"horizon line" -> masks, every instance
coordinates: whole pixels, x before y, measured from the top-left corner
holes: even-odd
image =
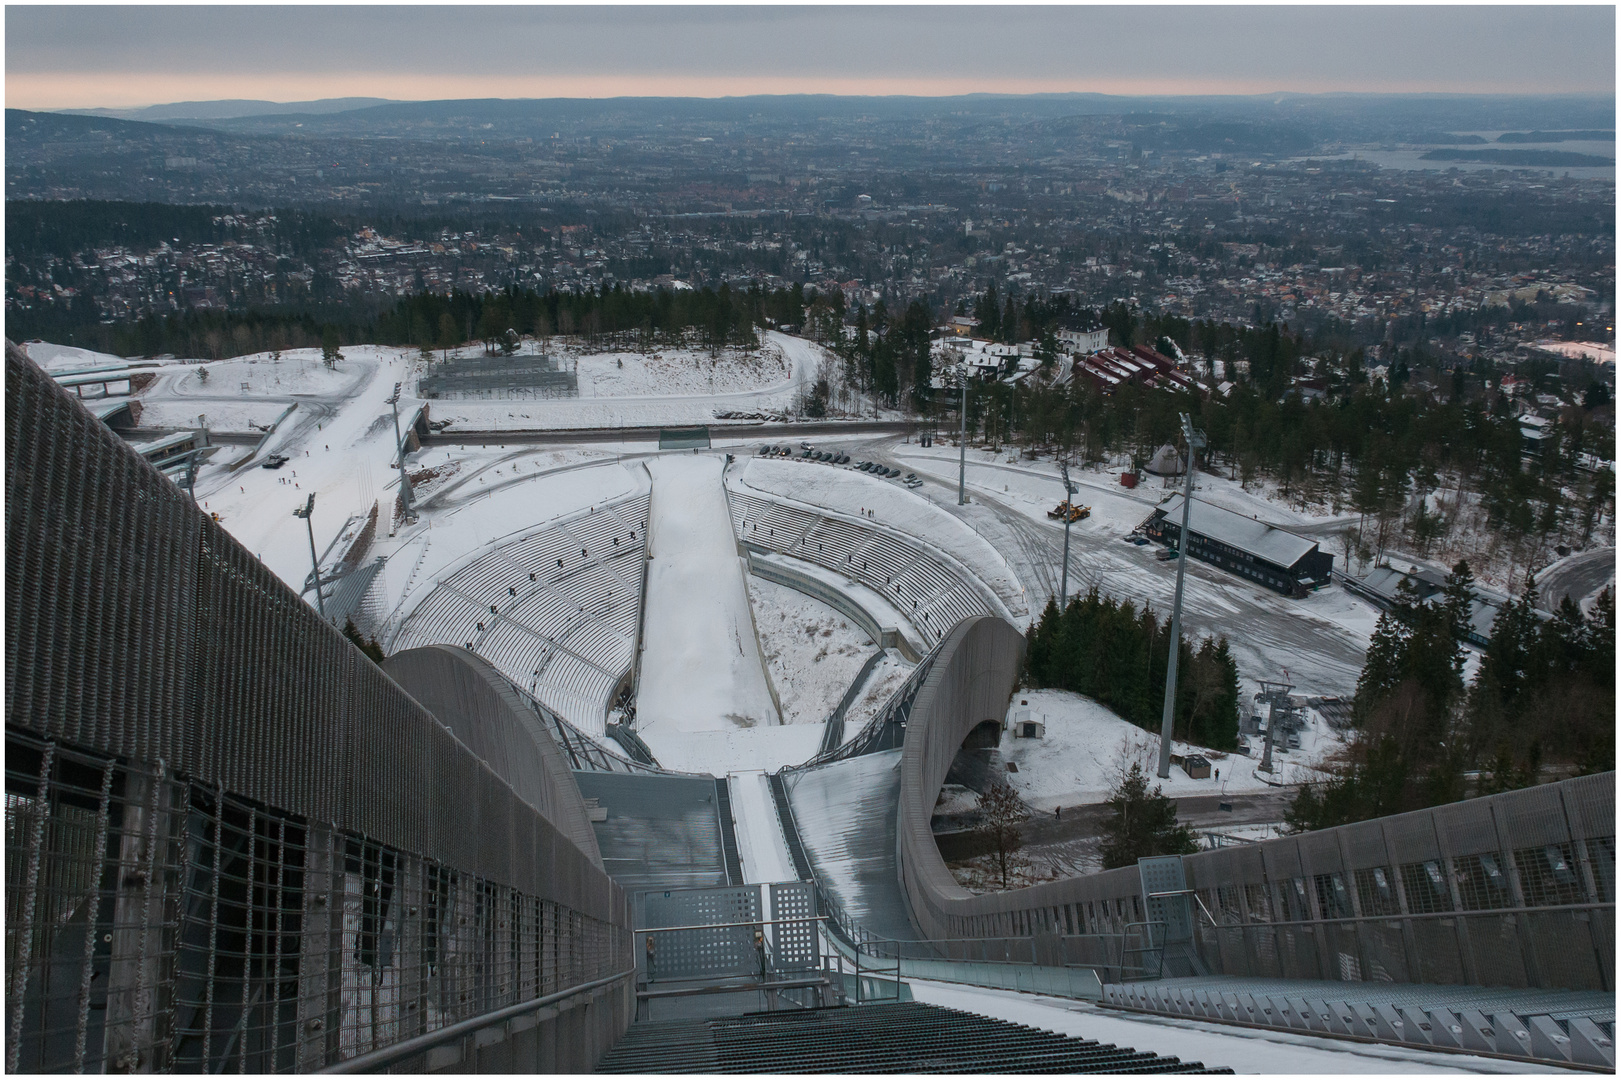
[[[348,99],[370,98],[372,102],[341,111],[353,111],[395,105],[482,101],[514,102],[585,101],[727,101],[732,100],[808,98],[940,101],[968,98],[1000,98],[1011,99],[1075,97],[1166,100],[1227,98],[1252,99],[1282,96],[1316,98],[1339,97],[1558,98],[1607,98],[1612,95],[1602,91],[1458,90],[1418,89],[1344,90],[1308,90],[1274,89],[1253,91],[1207,91],[1113,92],[1093,90],[1042,90],[1020,91],[983,90],[942,93],[802,91],[703,94],[699,93],[650,94],[645,93],[520,96],[485,95],[408,98],[395,98],[348,94],[288,101],[255,97],[191,98],[124,105],[6,105],[6,110],[59,114],[98,112],[125,112],[188,105],[213,105],[231,102],[292,106],[315,105]],[[244,117],[219,117],[211,119],[238,119]]]

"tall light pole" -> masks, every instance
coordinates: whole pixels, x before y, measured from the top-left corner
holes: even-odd
[[[318,611],[324,619],[324,604],[321,591],[321,582],[319,574],[319,562],[313,536],[312,512],[316,494],[312,491],[309,495],[305,506],[294,510],[294,516],[304,519],[308,527],[309,542],[312,559],[312,567]]]
[[[1059,606],[1061,613],[1067,605],[1067,584],[1070,549],[1070,530],[1073,508],[1073,497],[1077,492],[1077,487],[1070,479],[1067,460],[1059,460],[1059,467],[1066,494],[1064,520],[1064,547]]]
[[[968,368],[965,362],[960,369],[961,395],[959,447],[959,482],[958,505],[966,505],[965,484],[966,456],[966,412],[968,381]]]
[[[1187,450],[1182,518],[1178,542],[1178,563],[1170,635],[1170,643],[1157,775],[1162,779],[1170,778],[1170,759],[1173,736],[1175,696],[1180,639],[1180,619],[1184,589],[1185,570],[1188,548],[1188,534],[1193,484],[1194,455],[1196,450],[1207,444],[1204,435],[1193,427],[1189,415],[1183,412],[1181,419]]]
[[[392,409],[396,442],[396,463],[400,478],[400,496],[402,501],[404,514],[410,516],[414,495],[403,458],[404,451],[403,442],[401,438],[397,406],[401,395],[401,383],[395,383],[392,395],[387,400]]]

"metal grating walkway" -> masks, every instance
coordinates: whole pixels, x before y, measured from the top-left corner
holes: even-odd
[[[910,1003],[753,1014],[724,1019],[638,1023],[602,1058],[597,1071],[609,1073],[1016,1073],[1055,1072],[1127,1074],[1142,1073],[1232,1073],[1231,1069],[1207,1069],[1201,1064],[1072,1037],[932,1005]]]

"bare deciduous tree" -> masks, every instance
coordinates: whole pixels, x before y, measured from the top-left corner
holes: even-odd
[[[998,781],[979,795],[979,807],[984,819],[979,829],[990,840],[997,858],[1003,890],[1008,889],[1009,858],[1023,846],[1019,825],[1029,817],[1029,810],[1014,789],[1007,782]]]

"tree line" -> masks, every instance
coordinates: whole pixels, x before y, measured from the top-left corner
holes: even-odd
[[[755,347],[758,326],[797,325],[806,307],[804,288],[734,290],[726,284],[717,289],[633,291],[617,285],[579,292],[538,291],[514,287],[494,292],[415,293],[387,305],[361,303],[235,310],[189,309],[162,316],[150,315],[128,323],[80,327],[71,337],[80,346],[124,356],[174,355],[208,360],[269,350],[314,347],[334,334],[341,345],[374,344],[448,350],[474,340],[495,348],[510,340],[508,335],[571,336],[591,345],[649,349],[692,343],[716,352],[725,347]],[[42,336],[33,325],[11,328],[19,337]]]
[[[1189,413],[1208,438],[1203,465],[1238,481],[1272,483],[1283,498],[1300,507],[1357,514],[1357,524],[1342,540],[1341,555],[1373,561],[1399,538],[1424,557],[1470,529],[1465,517],[1479,509],[1488,527],[1515,546],[1557,537],[1583,547],[1590,542],[1614,489],[1613,473],[1577,467],[1583,454],[1614,459],[1614,426],[1607,421],[1610,394],[1600,384],[1559,412],[1539,453],[1531,456],[1506,394],[1465,393],[1482,372],[1460,369],[1438,393],[1408,393],[1401,380],[1370,381],[1352,353],[1321,398],[1275,393],[1254,377],[1211,395],[1125,385],[1106,395],[1083,377],[1055,386],[1036,381],[975,383],[969,389],[966,426],[973,440],[1098,463],[1124,456],[1145,463],[1162,444],[1179,442],[1180,414]],[[1285,358],[1299,351],[1300,341],[1279,331],[1276,347],[1269,332],[1246,335],[1252,354]],[[951,405],[953,394],[934,407]]]
[[[1354,732],[1349,763],[1321,783],[1302,786],[1286,817],[1297,830],[1323,828],[1531,785],[1559,775],[1613,770],[1615,750],[1615,614],[1612,594],[1606,589],[1588,614],[1567,597],[1549,619],[1537,615],[1533,582],[1496,617],[1476,675],[1466,684],[1462,633],[1469,617],[1472,574],[1466,562],[1457,563],[1440,594],[1423,603],[1405,582],[1393,606],[1381,615],[1370,644],[1353,703]]]
[[[1027,632],[1026,679],[1030,685],[1072,691],[1094,699],[1137,726],[1157,733],[1161,726],[1164,688],[1170,643],[1170,620],[1162,622],[1147,604],[1139,611],[1130,601],[1116,601],[1100,594],[1095,586],[1084,595],[1073,597],[1062,610],[1051,598],[1039,621]],[[1185,637],[1179,642],[1179,675],[1174,710],[1174,737],[1213,750],[1231,750],[1237,747],[1240,701],[1238,669],[1226,639],[1206,637],[1196,644]]]

